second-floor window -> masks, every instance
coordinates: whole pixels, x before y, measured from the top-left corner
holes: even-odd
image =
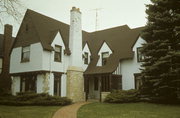
[[[137,50],[137,60],[138,62],[142,62],[144,58],[144,55],[141,53],[142,47],[138,47]]]
[[[56,45],[55,46],[55,52],[54,57],[54,61],[61,62],[62,60],[62,46]]]
[[[86,51],[84,54],[84,64],[88,64],[88,53]]]
[[[105,66],[107,62],[107,58],[109,57],[109,52],[103,52],[102,55],[102,67],[104,64]]]
[[[22,47],[22,56],[21,60],[22,62],[26,62],[30,61],[30,46],[25,46],[27,47]]]

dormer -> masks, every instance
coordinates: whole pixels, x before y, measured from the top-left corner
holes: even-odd
[[[98,61],[97,66],[102,66],[106,65],[107,61],[107,60],[109,57],[111,53],[112,55],[112,51],[106,42],[104,41],[101,46],[98,52],[98,56],[100,57]]]
[[[89,48],[88,43],[86,43],[83,49],[83,55],[82,53],[83,57],[83,64],[88,65],[90,62],[91,53]]]
[[[54,61],[57,62],[62,62],[63,60],[62,59],[64,52],[63,54],[63,50],[65,50],[65,45],[60,32],[58,31],[52,43],[51,44],[51,45],[54,49]]]

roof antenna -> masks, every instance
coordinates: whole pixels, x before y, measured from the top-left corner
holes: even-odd
[[[94,9],[91,10],[94,10],[96,14],[95,27],[95,31],[97,31],[98,27],[98,11],[102,10],[104,8],[98,8]]]

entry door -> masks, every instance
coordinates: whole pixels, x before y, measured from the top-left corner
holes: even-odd
[[[54,95],[57,96],[61,96],[61,76],[55,76],[54,79]]]

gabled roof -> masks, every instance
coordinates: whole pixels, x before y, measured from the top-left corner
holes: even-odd
[[[27,17],[29,17],[28,21],[30,19],[33,26],[30,28],[33,28],[34,31],[36,31],[36,33],[34,33],[34,36],[30,35],[33,37],[31,40],[27,40],[28,36],[27,38],[26,35],[22,36],[22,33],[18,32],[16,42],[14,46],[15,47],[19,47],[24,45],[33,44],[31,43],[41,42],[42,46],[45,50],[53,50],[53,47],[52,49],[51,44],[58,31],[60,32],[64,41],[66,49],[67,47],[68,49],[69,35],[69,25],[66,24],[51,18],[43,15],[41,14],[28,9],[25,15],[24,19]],[[23,22],[20,29],[20,31],[22,27],[23,29]],[[22,41],[25,40],[27,41]],[[22,21],[24,22],[24,20]]]
[[[85,74],[90,74],[109,73],[113,73],[116,69],[118,65],[120,60],[131,58],[132,58],[134,53],[132,50],[132,48],[138,38],[141,31],[142,31],[143,27],[132,29],[131,29],[126,25],[122,25],[124,26],[120,26],[112,28],[94,32],[88,33],[90,32],[82,31],[83,44],[82,44],[84,48],[85,43],[87,42],[91,53],[91,61],[86,71],[85,70]],[[28,9],[26,13],[16,38],[16,40],[14,44],[14,47],[20,47],[28,45],[39,42],[42,44],[43,49],[52,51],[54,49],[50,46],[53,40],[57,33],[59,31],[62,36],[62,38],[66,48],[65,52],[70,53],[68,45],[69,45],[69,25],[61,22]],[[96,65],[98,61],[99,58],[98,53],[99,49],[104,41],[105,41],[113,52],[108,59],[106,65],[101,67],[97,67]],[[24,33],[24,28],[26,23],[30,23],[32,30],[33,28],[33,33]]]
[[[126,59],[133,58],[134,54],[134,53],[132,50],[132,48],[134,44],[138,38],[143,28],[143,27],[132,29],[131,29],[126,25],[118,27],[95,32],[91,33],[87,40],[88,43],[91,50],[92,55],[92,59],[86,71],[85,70],[85,74],[90,74],[109,73],[113,73],[116,69],[120,61],[121,60]],[[98,53],[99,49],[104,41],[105,41],[112,50],[113,52],[110,56],[107,61],[107,63],[105,66],[101,66],[101,67],[96,66],[99,58]]]
[[[4,39],[2,34],[0,34],[0,58],[3,57],[3,39]]]

